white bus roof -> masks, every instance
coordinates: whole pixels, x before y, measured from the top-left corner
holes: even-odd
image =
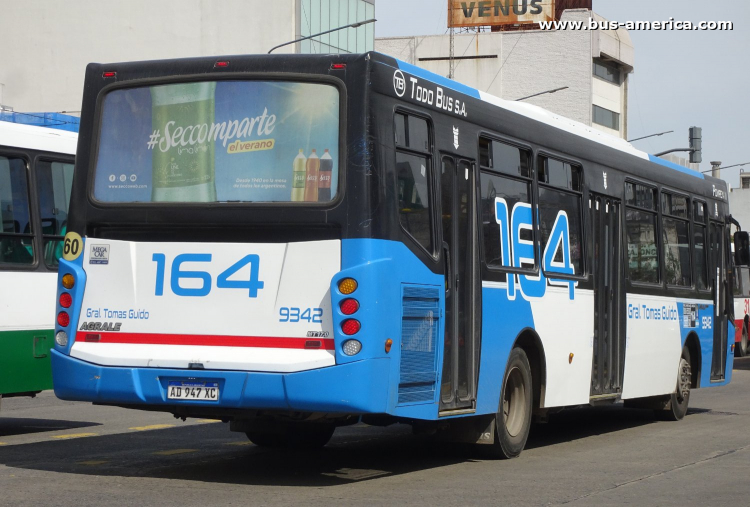
[[[12,123],[4,121],[0,121],[0,146],[32,149],[42,151],[75,155],[78,137],[78,133],[43,127]]]

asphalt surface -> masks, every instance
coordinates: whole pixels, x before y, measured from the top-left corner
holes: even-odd
[[[504,461],[488,459],[474,446],[440,444],[425,436],[413,436],[409,427],[400,425],[381,428],[360,425],[338,429],[328,447],[316,452],[267,450],[251,445],[243,434],[229,432],[226,423],[199,420],[177,421],[171,415],[59,401],[48,391],[34,399],[12,398],[3,400],[0,410],[0,505],[58,506],[155,505],[165,506],[268,505],[396,505],[612,505],[750,505],[750,357],[736,361],[733,382],[725,387],[692,391],[690,412],[681,423],[657,422],[649,411],[625,409],[621,406],[575,409],[554,415],[547,424],[534,425],[527,447],[519,459]]]

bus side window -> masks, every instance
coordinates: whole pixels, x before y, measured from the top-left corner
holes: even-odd
[[[31,226],[27,177],[25,161],[19,158],[7,158],[0,155],[0,213],[2,217],[2,227],[0,231],[0,263],[30,265],[34,263],[33,238],[33,232]]]
[[[536,269],[535,261],[528,262],[529,258],[525,256],[516,263],[510,251],[503,252],[504,241],[510,250],[510,244],[517,240],[533,244],[533,236],[531,227],[520,227],[520,237],[514,240],[510,235],[512,229],[508,221],[512,219],[514,209],[520,205],[522,213],[517,216],[522,216],[525,208],[531,209],[531,180],[530,175],[531,157],[529,152],[508,144],[485,138],[479,138],[482,229],[484,262],[490,268],[520,268],[532,271]]]
[[[694,200],[693,205],[693,235],[695,270],[695,285],[698,290],[709,290],[708,277],[708,261],[706,247],[706,224],[705,204]]]
[[[625,182],[626,220],[627,251],[628,259],[628,276],[631,281],[647,283],[659,283],[659,257],[657,247],[657,236],[656,189],[645,185],[629,182]]]
[[[56,161],[40,161],[35,164],[36,177],[43,237],[44,241],[43,256],[46,265],[52,268],[57,267],[58,260],[62,255],[62,243],[67,227],[68,208],[72,186],[73,164]]]
[[[689,216],[689,202],[687,197],[670,193],[662,192],[661,196],[662,212],[663,216],[662,225],[664,262],[666,273],[666,284],[671,285],[691,287],[692,283],[692,277],[690,253]]]
[[[433,236],[432,211],[432,160],[430,154],[430,138],[429,125],[425,119],[399,113],[395,114],[395,141],[397,146],[396,161],[398,208],[400,223],[406,232],[433,256],[435,252]]]
[[[573,270],[572,274],[583,275],[582,218],[582,167],[547,157],[539,157],[539,226],[542,255],[557,223],[560,227],[559,220],[563,220],[563,212],[567,223],[569,258],[568,264]],[[552,262],[555,266],[561,266],[565,264],[565,246],[559,241],[554,247]],[[545,270],[550,270],[551,266],[544,265]]]

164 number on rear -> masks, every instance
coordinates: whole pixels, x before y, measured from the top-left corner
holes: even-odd
[[[195,297],[207,296],[212,291],[213,281],[211,274],[205,271],[195,270],[187,270],[182,268],[183,263],[210,263],[212,259],[212,254],[180,254],[173,259],[170,272],[170,289],[176,296]],[[259,280],[259,256],[255,254],[248,254],[217,276],[215,287],[221,289],[247,289],[249,298],[257,298],[259,290],[264,288],[264,282]],[[156,264],[155,296],[164,296],[165,273],[168,262],[164,253],[153,253],[152,259]],[[249,277],[245,279],[229,279],[232,276],[249,266]],[[200,280],[200,287],[185,287],[180,284],[180,280]]]

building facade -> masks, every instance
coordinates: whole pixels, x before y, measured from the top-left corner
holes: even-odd
[[[563,87],[567,89],[528,98],[524,101],[622,138],[627,138],[627,106],[628,76],[634,69],[634,49],[627,30],[553,30],[526,29],[497,31],[467,31],[454,34],[454,79],[467,85],[508,100],[516,100],[541,92]],[[375,39],[375,50],[387,54],[445,76],[450,73],[450,35],[381,38]],[[562,11],[559,20],[589,24],[589,20],[600,22],[605,20],[587,8],[576,8]]]
[[[64,2],[55,0],[0,0],[0,15],[4,21],[0,36],[0,104],[6,112],[76,112],[80,109],[85,66],[91,62],[112,62],[242,54],[265,53],[274,46],[309,35],[374,17],[374,0],[156,0],[80,0]],[[357,28],[350,28],[319,38],[279,48],[275,53],[363,52],[374,48],[374,27],[370,24]]]
[[[729,194],[729,202],[732,215],[740,224],[743,230],[750,230],[750,173],[741,172],[739,188],[732,188]]]

